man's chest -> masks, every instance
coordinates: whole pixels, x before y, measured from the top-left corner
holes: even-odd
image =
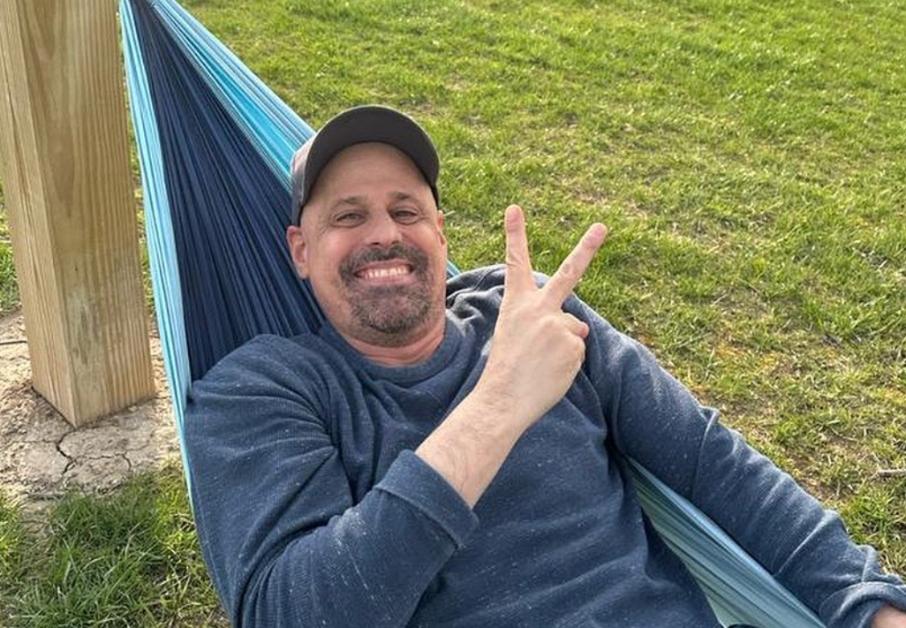
[[[402,450],[416,450],[421,443],[472,390],[483,366],[483,359],[478,359],[453,380],[401,384],[364,378],[345,382],[342,396],[331,400],[333,436],[349,480],[354,499],[357,503],[383,476]],[[488,490],[492,493],[499,490],[511,497],[529,490],[537,501],[537,490],[561,500],[573,490],[584,490],[576,479],[606,472],[608,463],[605,445],[607,428],[596,394],[587,379],[580,375],[565,398],[521,437]]]

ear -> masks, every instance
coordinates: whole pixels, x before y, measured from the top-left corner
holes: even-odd
[[[436,215],[436,225],[439,237],[442,245],[446,247],[447,241],[444,231],[445,221],[445,216],[442,210],[438,208]]]
[[[286,237],[289,251],[298,275],[303,279],[307,279],[309,275],[309,269],[308,258],[309,248],[305,239],[305,234],[303,228],[297,225],[291,225],[287,228]]]

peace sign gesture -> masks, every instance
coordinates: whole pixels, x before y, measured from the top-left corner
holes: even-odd
[[[506,256],[505,290],[487,363],[474,389],[418,447],[416,453],[446,479],[470,506],[474,506],[521,435],[566,394],[584,360],[588,325],[561,309],[606,237],[606,228],[600,224],[592,225],[547,284],[540,289],[535,284],[529,255],[524,216],[520,207],[514,205],[507,208],[505,216]]]
[[[562,310],[563,304],[581,278],[606,236],[606,228],[598,223],[591,226],[546,285],[538,289],[533,278],[523,213],[520,207],[513,205],[507,208],[505,216],[506,244],[506,262],[505,291],[494,335],[492,350],[478,386],[504,398],[526,428],[537,420],[562,398],[571,385],[584,359],[588,325]]]
[[[597,251],[603,243],[606,235],[606,228],[600,223],[593,224],[574,249],[561,264],[557,271],[543,288],[538,288],[535,283],[530,260],[523,211],[518,205],[510,205],[505,212],[506,247],[505,303],[536,293],[541,301],[559,311],[581,278]]]

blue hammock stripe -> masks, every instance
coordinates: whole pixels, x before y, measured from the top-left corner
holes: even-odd
[[[166,376],[168,382],[183,461],[183,469],[189,469],[182,439],[186,396],[190,385],[188,350],[184,322],[180,279],[173,258],[175,239],[170,211],[157,127],[143,58],[130,2],[124,1],[120,3],[120,16],[126,74],[131,116],[138,153],[143,192],[144,218],[154,305]],[[186,473],[186,480],[189,487],[191,478]]]
[[[184,462],[187,456],[182,441],[186,397],[190,384],[226,354],[257,334],[269,333],[287,336],[318,328],[323,317],[307,283],[297,278],[284,241],[290,201],[288,164],[294,151],[314,131],[257,77],[174,0],[121,0],[120,11],[131,112],[140,161],[146,228],[157,322]],[[708,518],[632,460],[626,463],[647,514],[661,535],[696,576],[722,621],[771,628],[809,628],[823,626],[814,614],[768,574]],[[450,262],[447,273],[456,274],[459,270]]]
[[[155,11],[173,3],[132,2],[136,31],[147,79],[149,101],[158,127],[158,161],[162,162],[182,301],[190,377],[196,380],[227,353],[259,333],[294,335],[318,326],[322,317],[309,290],[295,275],[285,242],[290,198],[286,172],[279,176],[218,95],[238,93],[240,88],[213,90],[200,70],[201,63],[189,61],[193,52],[202,48],[184,46],[186,38],[176,37],[166,20],[180,17],[178,11]],[[275,105],[263,106],[268,100],[249,100],[245,104],[257,107],[246,119],[266,121]],[[310,135],[310,129],[298,127],[297,136]]]
[[[286,185],[289,194],[289,180],[286,175],[289,162],[295,150],[314,133],[313,129],[282,101],[225,46],[205,30],[203,26],[179,5],[171,2],[158,4],[158,9],[180,46],[188,52],[187,57],[222,104],[252,142],[257,152],[264,157],[275,177]]]
[[[683,561],[705,591],[719,618],[726,624],[743,622],[758,627],[819,628],[825,626],[814,613],[774,579],[760,564],[739,548],[733,540],[718,525],[634,460],[627,458],[627,465],[633,475],[635,487],[644,509],[662,538]]]

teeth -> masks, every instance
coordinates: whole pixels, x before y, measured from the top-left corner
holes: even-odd
[[[405,266],[395,266],[397,267],[367,269],[362,273],[362,277],[368,279],[372,279],[398,276],[408,274],[408,268]]]

